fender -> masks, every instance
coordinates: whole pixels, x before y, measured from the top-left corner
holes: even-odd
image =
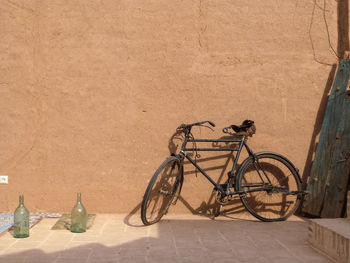
[[[246,163],[247,163],[254,158],[259,158],[259,155],[268,154],[277,156],[282,159],[286,161],[292,169],[294,169],[297,173],[297,179],[301,184],[301,177],[300,179],[299,169],[297,169],[289,159],[282,155],[274,152],[264,151],[263,152],[259,152],[255,154],[251,155],[244,160],[239,167],[236,174],[236,179],[238,179],[241,175],[243,167],[245,167]],[[235,191],[238,191],[238,188],[236,182],[235,185]]]

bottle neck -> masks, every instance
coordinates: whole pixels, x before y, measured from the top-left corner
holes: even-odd
[[[77,196],[77,202],[80,203],[81,203],[81,193],[78,193]]]
[[[19,205],[24,205],[24,197],[25,196],[21,195],[19,197]]]

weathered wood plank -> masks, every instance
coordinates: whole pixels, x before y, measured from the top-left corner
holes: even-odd
[[[315,216],[328,217],[340,217],[345,199],[349,172],[346,165],[349,156],[348,152],[350,149],[350,97],[347,90],[349,84],[350,68],[350,59],[345,59],[340,62],[331,93],[329,98],[321,132],[319,143],[317,147],[316,154],[312,167],[308,184],[307,189],[309,193],[305,198],[302,211]]]
[[[330,182],[329,186],[326,190],[323,208],[321,213],[321,217],[340,217],[344,204],[346,196],[349,172],[346,168],[347,160],[349,158],[350,146],[350,97],[347,92],[350,70],[350,64],[345,66],[343,71],[340,71],[339,82],[340,82],[339,87],[337,87],[334,95],[335,107],[335,118],[340,118],[339,124],[335,135],[335,139],[332,151],[330,166],[329,180]]]

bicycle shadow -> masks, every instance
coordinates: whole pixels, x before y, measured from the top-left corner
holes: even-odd
[[[245,195],[245,201],[251,209],[255,211],[258,215],[269,218],[275,218],[293,211],[297,196],[293,195],[275,195],[264,192],[252,192]],[[193,214],[201,215],[213,218],[217,215],[223,216],[234,219],[254,219],[243,205],[239,196],[235,196],[230,200],[225,203],[220,203],[216,200],[216,196],[213,192],[209,197],[207,201],[203,201],[199,207],[195,208],[191,207],[185,199],[181,200]],[[284,176],[288,173],[283,166],[279,168],[278,163],[270,163],[261,159],[260,166],[269,176],[274,185],[297,191],[298,187],[295,181],[290,178]],[[231,168],[236,157],[234,153],[230,152],[229,153],[209,158],[203,158],[196,161],[198,163],[206,162],[213,159],[223,159],[225,163],[220,166],[211,166],[203,169],[205,172],[219,170],[220,174],[216,181],[217,184],[227,184],[228,177],[226,172]],[[255,166],[251,166],[245,171],[245,175],[242,179],[242,183],[260,182],[260,180]],[[234,143],[220,142],[214,142],[210,147],[223,149],[228,148],[238,148],[238,142]],[[242,138],[236,134],[231,136],[222,136],[217,140],[239,140]],[[183,174],[188,175],[197,173],[196,167],[191,166],[192,170],[188,170]],[[246,156],[241,158],[236,168],[237,169],[245,158]],[[193,155],[197,154],[194,151]],[[235,174],[238,172],[235,169]],[[240,153],[243,154],[244,150]]]
[[[202,216],[213,219],[217,216],[220,210],[221,215],[229,215],[233,218],[242,218],[239,216],[234,216],[246,211],[239,199],[236,199],[227,204],[224,209],[216,200],[215,193],[209,190],[207,198],[203,199],[200,203],[193,201],[191,190],[190,190],[192,183],[196,184],[198,180],[205,180],[205,184],[210,185],[210,184],[202,175],[189,161],[185,160],[184,163],[184,180],[187,181],[189,180],[194,182],[184,182],[185,187],[183,187],[182,191],[177,200],[177,205],[182,205],[182,211],[185,209],[194,215]],[[222,184],[227,183],[227,173],[228,169],[231,170],[235,154],[229,151],[223,152],[215,152],[207,156],[206,154],[193,151],[194,152],[186,152],[195,162],[199,164],[204,171],[208,173],[217,184]],[[185,138],[184,133],[180,131],[176,131],[170,138],[168,144],[169,155],[178,154]],[[124,219],[125,223],[131,226],[138,227],[143,226],[139,218],[141,206],[140,202]],[[236,148],[238,143],[222,142],[218,143],[214,142],[209,145],[210,148],[218,148],[222,149],[227,148]],[[237,136],[222,136],[217,139],[241,139]],[[197,145],[193,145],[194,149]],[[211,176],[215,173],[215,177]],[[189,149],[191,143],[189,143]]]
[[[185,209],[194,215],[202,216],[207,218],[214,219],[218,214],[228,216],[232,218],[246,218],[246,211],[239,198],[231,200],[230,202],[222,206],[216,200],[216,194],[209,190],[209,195],[199,203],[195,201],[191,197],[196,196],[195,190],[189,189],[200,182],[209,186],[211,185],[193,165],[192,166],[188,160],[184,160],[184,180],[189,182],[184,182],[184,186],[181,193],[178,198],[176,207],[179,203],[182,207],[182,211]],[[217,184],[223,184],[227,183],[227,172],[231,170],[233,162],[235,157],[235,153],[229,151],[217,152],[206,154],[208,152],[197,152],[195,151],[186,153],[207,173],[208,173]],[[170,138],[168,144],[169,155],[178,154],[185,138],[184,133],[180,131],[176,131]],[[129,225],[136,226],[143,226],[139,219],[141,204],[140,203],[126,216],[124,222]],[[237,148],[238,144],[237,142],[214,142],[209,145],[210,148],[224,149],[227,148]],[[239,140],[240,136],[222,136],[217,139],[222,139]],[[191,148],[191,143],[188,143],[188,148]],[[197,147],[194,143],[193,150]],[[245,216],[239,216],[243,213]],[[200,180],[206,180],[203,182]]]
[[[234,199],[226,204],[220,204],[216,199],[216,193],[211,192],[208,198],[200,203],[200,205],[196,205],[185,199],[183,194],[180,196],[179,200],[192,214],[207,217],[213,219],[219,214],[232,217],[233,218],[242,218],[241,214],[246,212],[239,198]],[[217,184],[226,184],[228,179],[227,173],[231,170],[234,160],[236,156],[234,152],[227,151],[225,152],[216,152],[209,154],[211,156],[205,156],[206,151],[204,154],[195,151],[187,153],[204,171],[210,175]],[[179,149],[180,149],[184,139],[184,133],[176,131],[169,141],[169,152],[172,154],[177,154]],[[202,175],[189,161],[185,160],[184,163],[184,173],[185,179],[190,176],[201,177]],[[232,148],[237,148],[239,143],[237,142],[212,142],[209,146],[209,148],[223,149]],[[228,136],[221,136],[215,140],[240,140],[242,136],[234,135],[230,135]],[[193,149],[200,147],[193,143]],[[240,162],[236,164],[239,168]],[[241,162],[245,158],[240,158]]]

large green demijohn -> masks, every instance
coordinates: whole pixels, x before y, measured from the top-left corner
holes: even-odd
[[[71,227],[70,231],[76,233],[81,233],[86,231],[87,219],[87,214],[86,210],[81,201],[81,193],[78,193],[77,196],[77,202],[73,208],[71,214]]]
[[[19,205],[16,209],[14,213],[14,237],[17,238],[24,238],[29,237],[29,212],[25,206],[24,205],[24,199],[23,195],[19,195]]]

